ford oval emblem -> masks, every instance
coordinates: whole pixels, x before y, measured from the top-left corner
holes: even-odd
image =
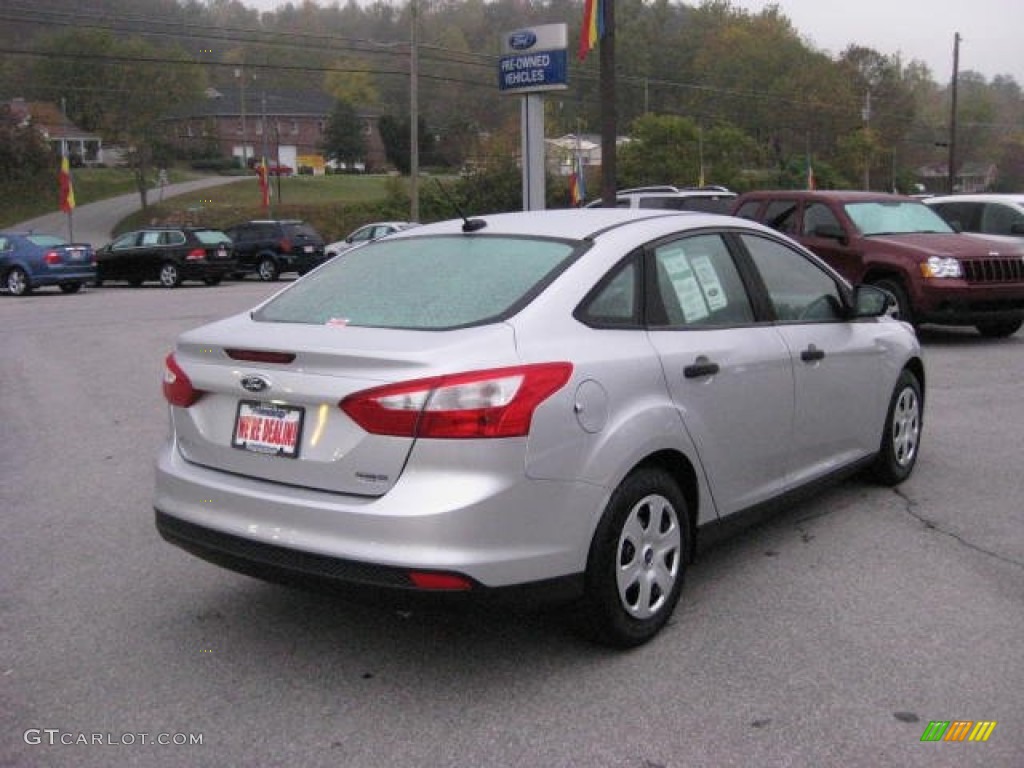
[[[241,386],[247,391],[257,393],[266,390],[270,387],[270,382],[258,375],[249,375],[243,377],[240,382]]]
[[[534,46],[537,41],[537,37],[535,33],[529,30],[521,30],[510,34],[508,40],[509,46],[515,50],[526,50]]]

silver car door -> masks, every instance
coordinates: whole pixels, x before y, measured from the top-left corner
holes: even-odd
[[[842,291],[833,274],[799,250],[777,240],[745,233],[740,239],[753,260],[777,316],[777,329],[793,358],[795,395],[792,465],[790,469],[794,482],[801,484],[873,453],[878,447],[887,404],[882,365],[885,353],[875,321],[850,321],[844,318]]]
[[[724,516],[770,498],[786,488],[793,417],[793,370],[788,348],[771,324],[756,322],[750,298],[726,244],[719,234],[699,234],[658,244],[648,253],[649,336],[661,359],[667,386],[699,455],[720,516]]]

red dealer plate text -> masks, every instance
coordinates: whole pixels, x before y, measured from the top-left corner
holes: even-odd
[[[239,401],[232,440],[233,447],[255,452],[294,458],[298,457],[301,438],[304,409],[300,407],[253,401]]]

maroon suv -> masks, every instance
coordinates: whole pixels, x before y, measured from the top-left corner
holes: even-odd
[[[1024,246],[954,231],[939,215],[914,198],[879,193],[846,191],[762,191],[743,194],[732,208],[733,215],[758,221],[792,236],[830,264],[853,283],[870,283],[888,290],[896,299],[900,316],[909,322],[975,326],[984,336],[1003,337],[1015,333],[1024,322]]]

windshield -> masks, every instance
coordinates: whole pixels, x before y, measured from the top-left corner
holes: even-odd
[[[850,203],[844,206],[847,213],[863,236],[891,234],[930,233],[953,233],[954,231],[937,213],[922,203],[911,201],[878,201],[874,202]]]
[[[573,242],[508,236],[458,235],[375,241],[331,261],[267,303],[252,316],[256,321],[265,321],[436,330],[482,324],[512,314],[527,303],[571,261],[575,247]]]

